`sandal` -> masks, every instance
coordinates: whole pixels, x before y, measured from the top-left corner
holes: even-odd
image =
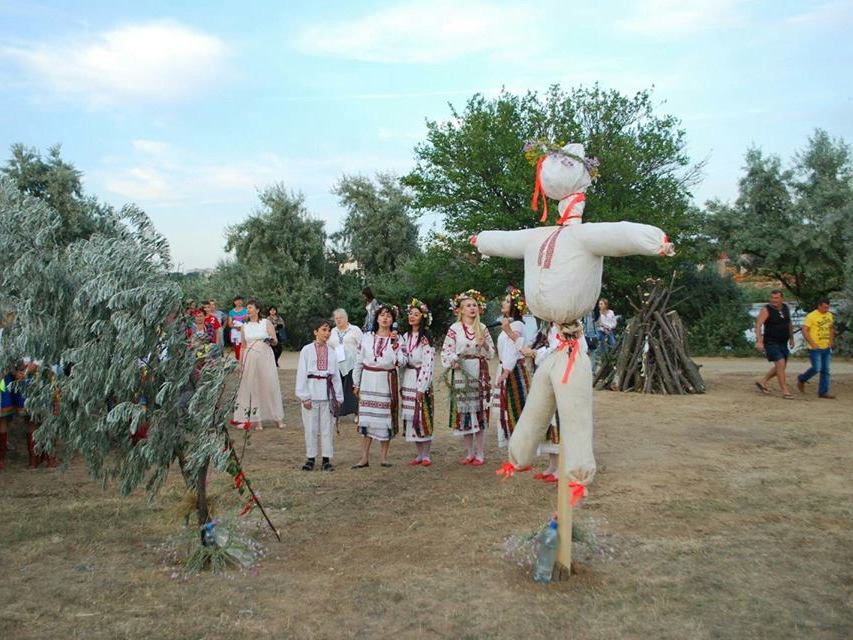
[[[388,468],[393,466],[393,463],[385,462],[381,462],[380,465],[382,467]]]
[[[794,395],[790,393],[787,393],[783,395],[783,399],[788,400],[792,400],[794,399]]]
[[[315,463],[315,459],[313,458],[308,458],[301,468],[304,471],[311,471],[314,469]]]
[[[367,463],[353,465],[351,468],[354,469],[360,469],[369,467],[369,462],[365,462]]]
[[[762,393],[768,395],[772,393],[771,392],[769,388],[763,384],[757,381],[755,383],[756,388]]]
[[[426,458],[422,460],[421,465],[421,466],[426,467],[428,467],[432,465],[431,459],[427,458]]]
[[[335,470],[335,468],[332,464],[332,463],[327,461],[322,464],[321,470],[327,472],[331,472]]]

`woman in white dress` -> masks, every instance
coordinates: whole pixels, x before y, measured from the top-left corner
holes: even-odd
[[[380,464],[384,467],[393,466],[387,460],[390,440],[399,432],[398,367],[405,365],[405,356],[400,348],[398,332],[392,326],[396,319],[396,311],[391,305],[379,304],[374,320],[376,330],[366,333],[363,338],[353,373],[354,392],[359,396],[359,417],[358,430],[363,437],[361,459],[351,468],[358,469],[369,467],[369,451],[373,440],[380,441]]]
[[[459,463],[466,465],[480,466],[484,465],[485,430],[488,426],[491,384],[487,361],[495,354],[494,343],[486,327],[479,319],[485,308],[485,299],[478,291],[470,289],[457,295],[450,303],[458,319],[448,330],[441,352],[441,361],[443,368],[451,370],[451,401],[449,426],[456,435],[464,438],[467,454]]]
[[[493,409],[496,415],[498,445],[502,448],[506,446],[524,407],[530,384],[530,377],[522,351],[527,345],[525,338],[525,328],[523,316],[527,309],[522,291],[510,285],[501,307],[502,319],[501,324],[502,328],[497,341],[497,350],[499,361],[495,376],[495,382],[493,392]]]
[[[260,305],[254,300],[249,300],[247,304],[248,319],[240,328],[242,346],[240,355],[241,377],[232,423],[249,425],[259,430],[263,429],[264,424],[275,424],[280,428],[284,428],[283,404],[277,370],[271,345],[276,344],[275,332],[271,323],[260,316]]]
[[[408,305],[408,317],[409,331],[403,335],[401,340],[403,353],[406,361],[401,383],[402,414],[406,441],[415,443],[418,455],[408,463],[411,465],[419,465],[427,467],[431,465],[430,451],[433,434],[434,401],[432,387],[435,350],[429,328],[432,318],[428,305],[414,298]]]

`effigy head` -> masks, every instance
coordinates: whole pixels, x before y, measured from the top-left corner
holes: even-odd
[[[538,199],[540,195],[558,200],[559,219],[558,225],[581,219],[584,207],[586,190],[598,176],[599,160],[585,157],[584,145],[577,143],[570,143],[561,147],[541,140],[527,142],[524,147],[525,156],[536,168],[536,181],[532,205],[534,210],[538,210]],[[543,209],[542,222],[547,221],[547,199]]]

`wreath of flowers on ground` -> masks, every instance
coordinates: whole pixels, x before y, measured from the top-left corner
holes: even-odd
[[[407,311],[414,308],[419,310],[423,315],[422,325],[429,328],[432,322],[432,315],[427,305],[423,302],[416,298],[413,298],[407,306]]]
[[[507,287],[507,294],[510,298],[510,303],[518,310],[521,315],[526,315],[528,312],[528,307],[522,291],[516,287],[511,285]]]
[[[458,311],[463,300],[468,299],[473,299],[478,305],[481,314],[485,312],[486,306],[486,299],[484,295],[475,289],[469,289],[453,297],[450,301],[450,310],[455,313]]]
[[[535,167],[543,157],[553,156],[558,158],[560,162],[567,166],[572,166],[575,162],[579,162],[583,164],[589,174],[592,181],[596,181],[600,174],[600,161],[594,157],[584,158],[568,152],[563,148],[564,144],[552,143],[542,138],[532,140],[528,140],[523,147],[523,153],[530,164]]]

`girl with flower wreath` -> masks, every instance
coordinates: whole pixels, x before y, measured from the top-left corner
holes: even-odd
[[[369,451],[373,440],[380,441],[380,464],[384,467],[393,466],[387,460],[390,441],[399,431],[398,380],[398,367],[406,365],[404,352],[400,349],[399,338],[396,329],[391,326],[396,323],[397,309],[389,304],[379,304],[372,323],[376,330],[364,334],[353,373],[354,391],[359,398],[359,416],[358,431],[363,436],[361,459],[351,468],[358,469],[369,467]]]
[[[484,465],[485,432],[489,419],[490,388],[491,384],[487,360],[495,355],[494,343],[486,327],[479,319],[485,308],[485,299],[481,293],[472,288],[455,296],[451,303],[451,308],[456,314],[458,319],[448,330],[441,353],[442,366],[450,371],[450,427],[455,434],[464,438],[467,454],[460,462],[466,465],[480,466]]]
[[[421,465],[427,467],[431,465],[430,449],[433,436],[434,401],[432,387],[435,350],[429,329],[432,319],[429,307],[418,299],[412,299],[407,308],[409,331],[402,336],[401,343],[406,362],[401,385],[401,403],[406,442],[415,442],[417,449],[417,456],[408,463],[411,465]]]
[[[501,307],[501,331],[498,336],[497,347],[499,362],[495,375],[495,381],[493,389],[493,408],[497,416],[497,434],[499,447],[506,447],[524,406],[530,384],[530,375],[526,366],[524,351],[526,345],[523,316],[528,311],[522,291],[513,286],[509,286]]]

